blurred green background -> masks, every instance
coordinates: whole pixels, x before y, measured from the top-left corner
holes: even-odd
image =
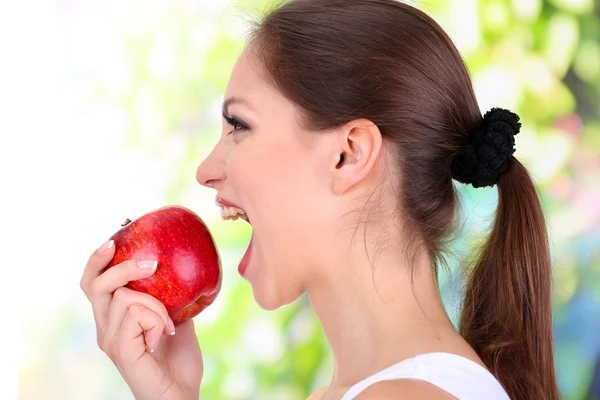
[[[205,372],[201,391],[203,399],[305,399],[309,393],[329,382],[333,368],[324,335],[306,297],[274,312],[262,311],[254,302],[250,286],[237,275],[237,265],[250,239],[248,224],[221,221],[214,202],[214,192],[197,185],[194,171],[221,135],[220,106],[232,66],[243,47],[247,21],[271,4],[268,0],[116,1],[53,0],[42,2],[27,1],[20,12],[24,24],[13,23],[15,35],[23,40],[22,75],[36,88],[34,96],[26,98],[42,111],[26,122],[40,139],[34,147],[24,138],[32,160],[48,160],[31,167],[45,193],[29,192],[36,202],[46,242],[53,242],[49,267],[42,267],[20,315],[17,346],[12,346],[19,372],[15,385],[19,399],[132,399],[117,370],[97,347],[91,309],[77,284],[88,256],[119,227],[121,222],[166,204],[182,204],[201,214],[213,232],[223,258],[224,286],[215,304],[196,318],[197,333],[204,354]],[[539,187],[547,217],[554,263],[554,327],[557,373],[563,399],[600,399],[600,370],[596,371],[600,349],[600,5],[592,0],[430,0],[414,3],[434,17],[454,39],[471,72],[482,112],[496,105],[519,112],[524,126],[517,138],[517,157],[528,166]],[[455,247],[466,252],[471,242],[487,232],[496,204],[496,189],[473,190],[461,188],[468,213],[465,236]],[[443,298],[455,321],[461,298],[460,283],[443,276]],[[72,237],[68,252],[58,239]],[[457,273],[461,260],[455,260],[451,269]]]

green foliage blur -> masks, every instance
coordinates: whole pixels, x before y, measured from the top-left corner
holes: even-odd
[[[600,399],[600,388],[595,395],[591,389],[600,348],[600,217],[600,181],[598,152],[600,148],[600,6],[592,0],[429,0],[416,4],[434,17],[454,38],[470,69],[483,113],[493,106],[510,108],[520,114],[524,127],[517,139],[517,155],[530,169],[539,187],[548,219],[555,269],[554,313],[557,374],[564,399]],[[102,82],[96,88],[99,97],[112,101],[125,111],[130,128],[123,146],[141,148],[151,156],[165,151],[165,143],[181,143],[164,203],[180,203],[191,189],[198,187],[193,173],[221,135],[220,106],[230,72],[244,44],[243,18],[254,18],[273,3],[266,0],[236,0],[208,10],[187,8],[184,2],[172,2],[150,29],[132,30],[122,37],[125,47],[121,86]],[[269,313],[256,306],[248,283],[233,275],[224,283],[222,307],[214,319],[197,321],[197,334],[204,354],[205,374],[201,391],[203,399],[305,399],[313,390],[328,384],[332,371],[331,355],[319,324],[305,295],[293,304]],[[463,187],[465,208],[477,210],[467,216],[467,230],[456,248],[465,253],[471,244],[486,233],[496,201],[495,189],[474,191]],[[247,224],[226,222],[215,218],[207,221],[223,254],[223,270],[235,270],[251,234]],[[461,293],[448,277],[443,277],[442,295],[455,321]],[[452,263],[452,273],[458,278],[460,259]]]

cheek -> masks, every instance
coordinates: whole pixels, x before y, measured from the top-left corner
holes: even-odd
[[[255,244],[251,267],[256,272],[251,281],[256,300],[263,309],[271,310],[292,302],[302,294],[307,271],[306,267],[313,255],[309,241],[319,223],[318,210],[315,206],[318,197],[317,180],[318,172],[309,155],[291,145],[287,146],[283,143],[268,143],[259,145],[258,141],[237,148],[232,152],[228,165],[228,178],[239,200],[247,210],[251,218],[255,237]]]
[[[273,273],[287,267],[294,269],[305,262],[298,255],[307,253],[305,244],[307,235],[314,231],[316,214],[315,199],[317,195],[316,170],[310,154],[296,143],[285,143],[285,141],[259,143],[258,138],[256,142],[246,143],[233,150],[228,165],[228,178],[239,200],[247,211],[251,219],[257,244],[255,260],[263,264],[263,268],[273,269]]]
[[[241,145],[232,151],[228,165],[228,173],[231,184],[245,207],[258,218],[266,219],[277,225],[278,221],[282,223],[289,223],[296,220],[304,214],[307,203],[315,194],[315,180],[316,172],[311,164],[310,155],[295,142],[275,141],[265,141],[261,143],[258,139],[254,142],[248,143],[246,147]]]

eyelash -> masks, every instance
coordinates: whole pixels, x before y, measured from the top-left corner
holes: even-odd
[[[228,133],[228,135],[234,133],[250,129],[246,126],[246,125],[236,118],[234,117],[230,117],[226,116],[223,112],[223,117],[229,125],[231,125],[234,129]],[[238,126],[241,128],[236,129],[236,126]]]

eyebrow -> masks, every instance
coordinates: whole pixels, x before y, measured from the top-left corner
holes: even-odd
[[[232,104],[238,103],[243,104],[252,109],[252,107],[248,101],[242,98],[233,96],[227,99],[223,102],[223,106],[222,109],[224,114],[229,114],[228,111],[229,106]]]

